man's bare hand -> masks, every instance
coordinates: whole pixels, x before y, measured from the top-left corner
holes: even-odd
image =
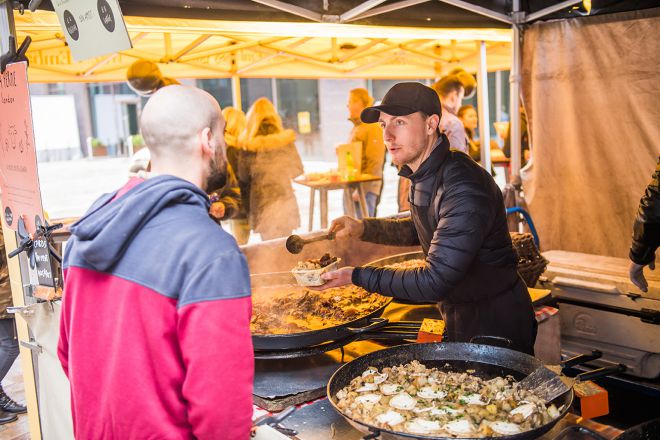
[[[219,220],[223,218],[225,214],[225,206],[223,202],[216,202],[211,205],[209,212],[215,218]]]
[[[347,285],[352,283],[352,277],[353,267],[348,266],[339,269],[322,274],[321,278],[327,282],[321,286],[311,288],[313,289],[318,290],[325,290],[331,288]]]
[[[634,285],[644,292],[648,292],[648,283],[644,275],[643,271],[644,265],[640,265],[633,262],[630,263],[629,271],[630,279]],[[653,261],[647,265],[651,270],[655,270],[655,261]]]
[[[334,233],[339,238],[355,238],[359,239],[362,235],[364,231],[364,225],[362,221],[348,216],[343,216],[332,221],[329,230],[330,233]]]
[[[354,202],[358,202],[360,201],[359,196],[359,194],[357,190],[354,190],[352,194],[352,199]]]

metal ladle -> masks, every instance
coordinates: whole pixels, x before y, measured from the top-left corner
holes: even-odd
[[[325,240],[332,240],[336,237],[334,233],[330,233],[307,239],[304,239],[297,235],[292,235],[287,238],[286,244],[286,248],[290,253],[295,254],[300,253],[305,245],[313,242]]]

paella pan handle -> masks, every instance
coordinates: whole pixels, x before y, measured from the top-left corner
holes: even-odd
[[[478,335],[471,338],[469,342],[475,344],[481,344],[507,348],[512,346],[513,344],[511,339],[505,337],[495,336],[482,335]],[[482,340],[484,342],[478,342]]]
[[[562,430],[554,440],[572,440],[576,438],[591,438],[595,440],[605,440],[605,438],[600,435],[592,430],[582,426],[575,425],[573,426],[569,426]]]
[[[562,362],[561,363],[562,368],[568,368],[598,359],[602,356],[602,352],[598,350],[593,350],[591,354],[581,354],[573,357]]]
[[[372,318],[367,321],[367,325],[363,327],[357,327],[359,328],[351,327],[347,327],[346,330],[351,333],[355,335],[363,334],[363,333],[379,329],[385,326],[389,323],[389,320],[384,318]]]
[[[362,440],[373,440],[378,439],[379,436],[380,438],[381,433],[379,430],[371,428],[369,428],[370,433],[362,438]]]
[[[623,364],[619,364],[615,366],[605,367],[599,368],[595,370],[579,374],[574,378],[578,381],[584,381],[596,379],[602,377],[608,376],[613,374],[622,373],[626,371],[627,367]]]

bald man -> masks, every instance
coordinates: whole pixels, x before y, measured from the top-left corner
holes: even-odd
[[[102,196],[73,227],[64,262],[64,290],[58,355],[70,383],[75,437],[81,439],[248,439],[252,413],[253,352],[249,326],[251,310],[248,264],[232,238],[208,217],[209,199],[203,187],[213,170],[222,170],[225,163],[224,122],[217,101],[199,89],[175,85],[157,91],[146,104],[140,120],[141,131],[152,152],[152,177],[146,180],[135,177],[116,192]]]

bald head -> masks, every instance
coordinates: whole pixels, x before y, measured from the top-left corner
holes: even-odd
[[[221,116],[220,108],[216,100],[209,94],[197,88],[177,85],[171,85],[160,89],[149,99],[142,112],[140,120],[140,128],[145,142],[154,157],[177,156],[182,157],[197,147],[199,134],[207,127],[215,134],[223,135],[217,132],[221,129]]]

